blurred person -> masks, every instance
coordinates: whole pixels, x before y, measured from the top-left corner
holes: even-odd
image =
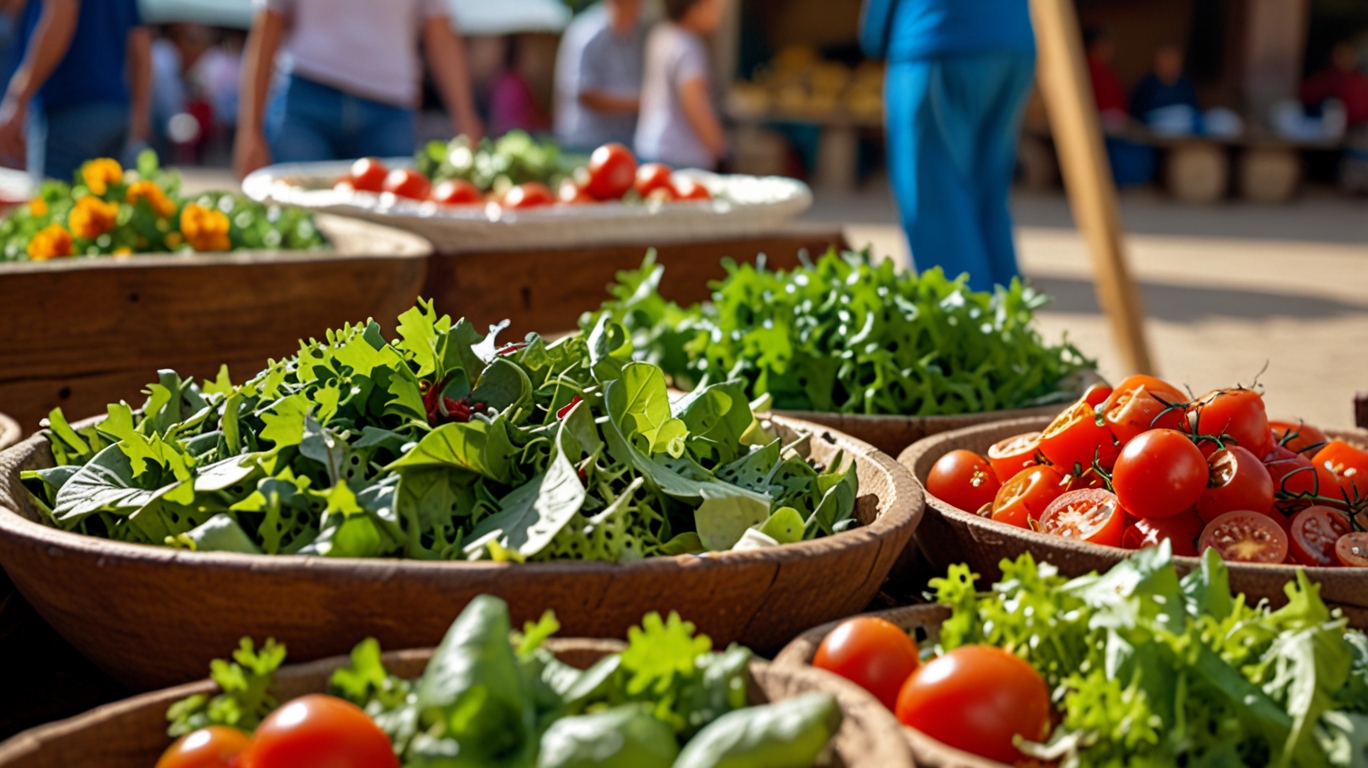
[[[29,0],[22,18],[21,60],[9,81],[0,112],[0,154],[11,163],[25,162],[35,180],[46,176],[69,181],[82,162],[99,157],[123,158],[125,147],[146,142],[150,131],[151,38],[140,17],[137,0]]]
[[[557,57],[555,77],[555,133],[562,145],[575,150],[591,150],[610,141],[632,145],[636,128],[643,72],[644,29],[642,23],[642,0],[604,0],[576,17],[565,30]]]
[[[726,137],[713,107],[707,47],[703,37],[721,25],[726,0],[665,0],[666,18],[654,26],[647,37],[639,116],[634,141],[636,154],[643,161],[662,162],[678,168],[714,169],[726,151]]]
[[[1155,52],[1153,70],[1136,86],[1131,98],[1131,114],[1152,126],[1157,112],[1175,107],[1185,107],[1191,111],[1194,122],[1200,114],[1201,109],[1195,88],[1191,82],[1184,74],[1185,58],[1183,52],[1175,45],[1163,45]]]
[[[1155,175],[1157,168],[1157,153],[1153,147],[1130,141],[1122,137],[1130,122],[1125,89],[1113,66],[1115,51],[1114,42],[1103,28],[1094,27],[1084,31],[1085,49],[1091,84],[1104,134],[1104,141],[1115,184],[1122,187],[1135,186],[1149,182]]]
[[[1338,100],[1344,107],[1346,125],[1351,128],[1368,124],[1368,76],[1358,69],[1358,53],[1352,44],[1342,41],[1333,47],[1329,64],[1326,68],[1309,79],[1301,86],[1300,97],[1304,105],[1311,108],[1319,108],[1328,100]]]
[[[151,45],[153,79],[152,114],[152,133],[160,145],[157,149],[164,153],[167,147],[169,124],[173,117],[190,111],[190,102],[204,97],[192,74],[201,60],[214,46],[214,32],[208,27],[196,24],[171,24]],[[201,125],[201,134],[210,126]]]
[[[253,0],[258,8],[243,58],[237,141],[234,150],[234,168],[240,177],[270,163],[333,160],[369,156],[394,157],[413,154],[416,143],[416,112],[420,97],[421,68],[420,47],[450,113],[454,131],[479,141],[484,129],[474,105],[462,41],[453,28],[445,0]],[[266,108],[274,65],[282,44],[289,57],[288,72]]]
[[[537,103],[534,92],[525,75],[525,65],[522,54],[524,48],[523,39],[518,35],[508,35],[504,39],[505,48],[504,65],[494,77],[490,87],[489,130],[491,136],[499,136],[516,129],[535,134],[550,130],[551,123]]]
[[[861,48],[872,58],[888,60],[885,88],[887,141],[890,178],[916,270],[941,266],[950,278],[967,272],[971,288],[984,291],[1018,276],[1008,198],[1016,161],[1016,147],[1023,111],[1034,80],[1035,44],[1026,0],[865,0],[860,35]]]

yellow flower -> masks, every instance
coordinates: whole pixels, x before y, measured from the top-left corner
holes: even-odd
[[[34,198],[28,204],[31,215],[36,216],[43,216],[47,215],[49,209],[47,203],[41,198]]]
[[[112,251],[112,256],[121,257],[130,256],[132,253],[132,249],[127,246],[120,246]]]
[[[73,238],[69,232],[58,224],[53,223],[35,234],[27,246],[27,252],[32,260],[41,261],[56,257],[66,257],[72,255]]]
[[[93,239],[110,231],[114,226],[119,208],[118,203],[108,203],[93,195],[87,195],[77,200],[69,216],[68,223],[72,234],[79,238]]]
[[[169,249],[177,249],[183,242],[183,236],[178,232],[171,232],[165,236],[165,243]]]
[[[126,200],[129,204],[136,205],[139,200],[145,200],[155,213],[163,217],[170,217],[175,214],[176,206],[154,182],[148,181],[139,181],[129,186],[126,195]]]
[[[228,235],[230,221],[224,213],[216,209],[207,209],[194,203],[185,207],[181,213],[180,228],[186,239],[196,251],[226,251],[232,249]]]
[[[108,189],[108,185],[121,182],[123,178],[123,170],[118,162],[109,158],[100,158],[85,163],[81,169],[81,176],[89,190],[96,195],[104,195]]]

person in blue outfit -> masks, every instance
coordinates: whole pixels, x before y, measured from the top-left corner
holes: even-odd
[[[35,180],[47,177],[70,181],[82,162],[102,156],[121,159],[127,146],[146,143],[150,126],[151,68],[151,37],[140,18],[137,0],[28,0],[20,26],[23,30],[18,65],[11,77],[0,110],[0,156],[11,163],[25,162]]]
[[[888,159],[891,181],[916,269],[923,270],[940,265],[950,277],[967,272],[973,289],[989,289],[995,284],[1007,284],[1018,275],[1008,197],[1015,168],[1017,135],[1035,72],[1035,46],[1027,0],[865,0],[859,42],[868,56],[888,60],[885,90]]]
[[[1156,50],[1153,71],[1138,83],[1131,97],[1131,113],[1138,119],[1148,123],[1157,111],[1177,107],[1187,108],[1194,116],[1200,114],[1201,109],[1196,90],[1192,83],[1184,74],[1184,54],[1177,46],[1165,45]]]

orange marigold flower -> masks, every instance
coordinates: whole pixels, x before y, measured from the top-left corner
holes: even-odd
[[[126,195],[126,202],[135,206],[139,200],[145,200],[153,210],[160,216],[169,218],[175,214],[176,208],[175,202],[169,199],[159,186],[150,181],[139,181],[129,186]]]
[[[229,237],[229,220],[223,212],[216,209],[210,209],[194,204],[185,206],[181,214],[180,227],[182,233],[193,248],[198,251],[226,251],[232,249]]]
[[[89,161],[82,166],[80,172],[83,180],[92,193],[103,196],[108,190],[109,185],[121,182],[123,178],[123,169],[117,161],[109,158],[101,158]]]
[[[68,222],[71,233],[77,237],[88,239],[93,239],[110,231],[114,226],[119,208],[118,203],[108,203],[93,195],[87,195],[77,200],[75,205],[69,215]]]
[[[57,257],[66,257],[72,255],[73,238],[70,233],[59,224],[54,223],[35,234],[27,246],[27,253],[32,260],[39,261]]]
[[[47,215],[49,208],[45,200],[40,197],[31,200],[28,204],[30,214],[34,216],[43,216]]]

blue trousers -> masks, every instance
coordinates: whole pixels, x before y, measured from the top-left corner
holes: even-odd
[[[413,155],[416,143],[416,124],[414,110],[364,98],[297,75],[292,75],[275,92],[265,118],[265,133],[272,150],[273,162],[308,162],[369,157],[393,158]]]
[[[1016,144],[1023,109],[1034,77],[1034,54],[1024,52],[993,52],[889,63],[886,80],[887,140],[890,177],[916,270],[941,266],[950,278],[966,272],[974,290],[990,290],[994,284],[1007,284],[1018,275],[1008,198],[1016,162]]]
[[[50,110],[41,109],[36,105],[30,110],[26,131],[28,172],[36,183],[48,177],[70,183],[79,167],[88,160],[106,157],[125,162],[124,151],[128,138],[130,113],[128,104],[92,102]]]

